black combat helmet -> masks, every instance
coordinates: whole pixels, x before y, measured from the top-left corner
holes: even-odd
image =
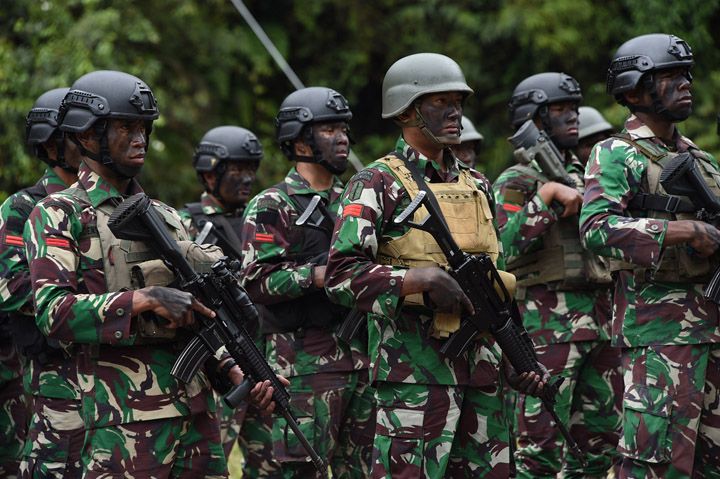
[[[123,72],[102,70],[89,73],[76,80],[63,100],[59,115],[60,129],[65,132],[78,133],[94,127],[100,138],[101,154],[95,155],[78,144],[82,154],[115,169],[108,149],[106,132],[108,119],[119,119],[142,120],[147,122],[146,132],[149,137],[153,120],[158,119],[159,113],[156,100],[150,88],[139,78]]]
[[[534,118],[537,113],[543,122],[547,124],[547,106],[552,103],[568,101],[581,103],[582,95],[580,86],[575,78],[564,73],[554,72],[546,72],[533,75],[521,81],[514,90],[509,105],[509,109],[512,126],[518,129],[525,121]]]
[[[26,143],[34,155],[52,167],[59,166],[65,169],[73,170],[64,162],[64,135],[58,128],[58,113],[61,103],[70,88],[56,88],[43,93],[36,101],[26,117]],[[57,161],[51,160],[42,144],[52,139],[56,142],[57,150]]]
[[[323,165],[331,171],[335,172],[333,167],[323,160],[322,156],[315,146],[311,128],[305,128],[317,123],[332,122],[349,122],[352,116],[349,104],[343,95],[332,89],[324,87],[308,87],[296,91],[287,96],[283,101],[275,121],[276,127],[276,137],[284,154],[290,159],[297,160],[294,152],[293,141],[302,134],[304,140],[311,146],[313,153],[313,161]]]
[[[657,33],[642,35],[631,39],[622,44],[615,53],[607,73],[607,92],[613,95],[619,103],[627,106],[623,93],[632,90],[642,83],[653,99],[652,111],[672,117],[671,113],[666,110],[657,96],[655,84],[654,72],[659,70],[682,67],[689,69],[693,66],[694,62],[692,51],[687,42],[673,35]],[[692,77],[688,71],[687,76],[691,82]],[[633,108],[640,110],[637,106]]]
[[[235,126],[226,125],[213,128],[204,134],[198,145],[193,156],[193,166],[207,191],[208,186],[202,174],[208,172],[215,172],[217,179],[212,194],[218,197],[222,179],[226,171],[228,162],[238,162],[247,163],[257,169],[263,156],[262,147],[256,135],[247,129]]]

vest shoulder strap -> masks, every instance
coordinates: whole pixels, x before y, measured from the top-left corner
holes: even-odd
[[[645,156],[652,160],[654,162],[658,162],[667,156],[667,152],[651,142],[642,139],[636,140],[626,133],[616,133],[610,136],[614,138],[624,141],[632,146]]]

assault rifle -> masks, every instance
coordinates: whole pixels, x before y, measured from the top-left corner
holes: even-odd
[[[116,238],[147,242],[177,274],[181,282],[181,289],[189,292],[217,314],[213,319],[198,314],[201,326],[176,360],[171,372],[173,376],[186,383],[194,377],[198,370],[211,355],[219,356],[224,348],[242,369],[246,379],[242,384],[233,387],[224,397],[226,404],[235,409],[255,383],[269,380],[273,388],[273,399],[278,409],[309,455],[316,468],[325,477],[327,473],[327,466],[314,450],[299,428],[296,419],[289,408],[290,395],[280,382],[244,327],[245,322],[258,323],[258,312],[244,289],[240,286],[225,259],[220,260],[211,266],[212,273],[197,274],[168,232],[164,222],[152,206],[151,200],[142,192],[127,199],[116,208],[107,223]]]
[[[660,177],[660,181],[663,187],[668,194],[688,197],[692,204],[692,208],[684,207],[685,200],[676,196],[667,203],[674,201],[676,205],[675,209],[694,210],[698,220],[704,221],[718,226],[720,222],[720,201],[709,188],[698,169],[694,156],[689,152],[683,152],[672,159],[664,166]],[[703,294],[705,298],[720,305],[720,266],[715,271]]]
[[[298,226],[319,229],[328,233],[330,238],[332,235],[334,224],[329,213],[322,203],[320,195],[314,195],[301,215],[294,223]],[[346,343],[350,344],[354,338],[361,334],[363,327],[367,325],[365,321],[365,314],[353,308],[344,319],[337,332],[338,337]],[[314,214],[318,211],[319,215]]]
[[[576,183],[565,171],[563,156],[545,132],[538,129],[532,120],[527,120],[516,132],[513,136],[508,139],[515,149],[514,155],[517,162],[526,165],[534,165],[551,181],[559,182],[573,188],[577,187]]]
[[[533,372],[542,376],[544,371],[537,360],[532,341],[524,327],[515,302],[505,286],[499,273],[489,256],[484,254],[471,255],[462,251],[456,243],[434,198],[429,197],[424,187],[415,197],[407,208],[393,221],[397,224],[405,224],[429,233],[440,247],[448,262],[450,274],[458,283],[472,303],[475,311],[474,315],[463,318],[460,329],[451,335],[441,348],[441,352],[452,359],[456,359],[464,352],[479,333],[486,331],[491,333],[502,350],[505,356],[518,374]],[[584,455],[565,426],[559,419],[553,408],[563,377],[545,384],[540,398],[565,439],[572,454],[585,465]],[[415,211],[423,205],[429,213],[419,224],[409,220]]]

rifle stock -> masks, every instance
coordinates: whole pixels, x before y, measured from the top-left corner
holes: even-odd
[[[296,419],[290,409],[290,396],[245,329],[243,322],[258,322],[258,311],[223,259],[212,265],[212,273],[198,274],[184,257],[177,244],[169,234],[164,223],[152,206],[151,201],[144,193],[139,193],[127,199],[112,213],[108,225],[117,238],[146,241],[178,275],[182,282],[182,289],[190,292],[217,315],[214,319],[199,315],[201,327],[179,356],[171,371],[173,375],[185,382],[191,380],[203,363],[212,355],[218,359],[225,349],[244,372],[246,379],[242,384],[234,386],[223,398],[229,407],[236,407],[255,383],[269,380],[273,388],[273,399],[278,410],[285,418],[317,469],[324,477],[327,473],[327,465],[318,455],[300,430]]]

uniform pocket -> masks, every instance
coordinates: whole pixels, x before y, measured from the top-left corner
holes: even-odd
[[[408,465],[422,471],[423,465],[424,436],[423,431],[424,411],[411,409],[378,405],[375,445],[379,452],[379,461],[383,466],[386,473],[392,477],[403,472],[407,473]]]
[[[280,462],[305,461],[309,457],[307,452],[285,418],[281,416],[275,416],[273,422],[273,429],[272,433],[274,454],[276,460]],[[290,409],[297,420],[299,429],[315,449],[315,403],[313,391],[291,391]]]
[[[650,463],[661,463],[668,462],[671,458],[669,441],[667,436],[671,418],[672,400],[667,391],[661,388],[645,385],[631,385],[626,389],[623,399],[623,431],[618,448],[619,452],[627,457]]]

